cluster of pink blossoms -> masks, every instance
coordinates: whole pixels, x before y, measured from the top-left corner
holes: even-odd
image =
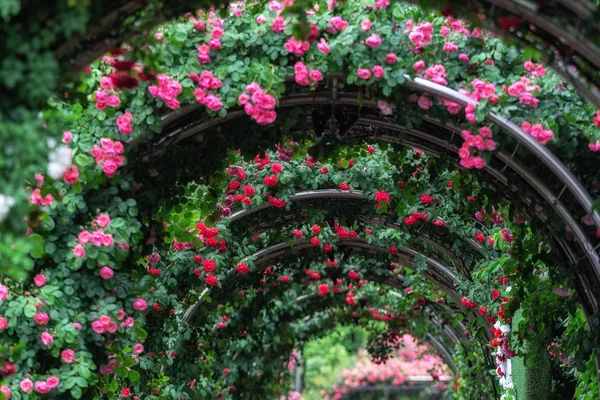
[[[266,93],[256,82],[253,82],[246,86],[246,92],[241,94],[238,98],[239,104],[243,106],[246,113],[260,125],[268,125],[274,122],[277,116],[275,111],[276,101],[272,95]]]
[[[169,108],[174,109],[178,109],[180,106],[180,104],[176,97],[180,93],[182,88],[180,83],[164,74],[157,74],[158,85],[152,85],[148,86],[148,90],[151,95],[156,98],[157,97],[162,99]]]
[[[534,64],[534,63],[530,61],[526,61],[524,64],[524,69],[529,72],[534,76],[541,77],[545,76],[547,72],[545,68],[540,64]]]
[[[380,65],[375,65],[373,68],[372,73],[370,69],[362,68],[358,68],[357,71],[357,75],[360,79],[367,80],[371,78],[371,76],[375,77],[375,78],[379,79],[383,78],[385,73],[384,72],[383,67]]]
[[[101,80],[101,85],[102,89],[97,90],[94,97],[96,103],[95,107],[100,110],[104,110],[107,106],[114,108],[118,107],[120,104],[120,100],[118,96],[114,92],[110,78],[104,76]]]
[[[49,193],[42,197],[40,188],[35,188],[37,189],[34,189],[29,198],[30,203],[34,205],[49,206],[53,203],[54,199],[54,197],[50,194]]]
[[[446,73],[444,66],[439,64],[434,64],[426,69],[424,74],[424,78],[438,84],[443,86],[447,86]],[[413,67],[417,73],[421,73],[422,70],[425,66],[425,64],[422,60],[415,63]]]
[[[486,127],[481,127],[478,135],[473,135],[472,132],[465,130],[460,133],[464,141],[460,150],[459,148],[460,165],[465,168],[470,169],[475,168],[480,169],[485,166],[485,161],[480,157],[471,155],[470,149],[474,148],[480,151],[492,151],[496,149],[496,144],[492,139],[492,132],[490,128]]]
[[[552,130],[548,129],[544,129],[541,124],[537,124],[531,125],[531,123],[526,121],[521,124],[521,128],[526,132],[536,139],[537,141],[543,145],[546,145],[550,141],[554,139],[554,135]]]
[[[323,75],[319,70],[315,69],[309,71],[305,64],[299,61],[294,65],[295,79],[296,83],[305,86],[311,85],[309,79],[315,83],[319,82],[323,79]]]
[[[103,172],[108,178],[112,178],[115,174],[118,168],[122,166],[125,160],[123,156],[124,148],[122,143],[118,141],[113,141],[107,138],[102,138],[100,141],[101,147],[95,144],[90,154],[94,157],[94,158],[97,165],[101,165]]]
[[[193,81],[201,86],[195,89],[194,94],[197,103],[204,105],[211,110],[216,112],[222,109],[222,100],[214,94],[207,94],[209,90],[218,90],[222,85],[222,81],[218,78],[214,76],[212,72],[208,71],[204,71],[199,75],[192,73],[189,74],[189,78],[193,80]]]
[[[209,15],[209,23],[212,27],[208,44],[203,44],[198,47],[198,62],[201,64],[207,64],[211,62],[210,53],[210,49],[219,50],[222,46],[220,40],[224,33],[223,26],[223,19],[214,19],[214,14],[212,11]],[[193,22],[195,22],[195,29],[201,31],[206,30],[206,24],[203,22],[197,22],[194,17]]]
[[[23,379],[19,384],[21,390],[25,393],[29,393],[33,390],[40,394],[47,394],[53,389],[57,388],[60,383],[60,379],[54,376],[50,376],[44,381],[39,381],[33,382],[27,378]],[[9,399],[10,397],[10,393],[6,398]]]
[[[383,115],[391,115],[393,112],[392,106],[390,104],[383,100],[378,100],[377,103],[377,107],[379,108]]]
[[[118,329],[117,322],[113,321],[108,315],[103,315],[98,319],[94,320],[91,325],[93,331],[99,334],[109,333],[114,334]],[[121,322],[120,326],[124,328],[129,328],[133,327],[135,320],[131,317],[127,317],[125,321]],[[116,320],[120,321],[124,319],[126,315],[124,311],[120,310]]]
[[[288,52],[298,57],[302,57],[310,48],[310,44],[308,41],[298,40],[292,37],[287,40],[285,44],[285,47]]]
[[[526,77],[521,77],[521,79],[508,87],[506,91],[510,96],[515,97],[519,97],[520,104],[529,105],[533,107],[537,107],[539,103],[539,99],[535,98],[532,93],[536,91],[540,92],[540,86],[532,84],[530,79]]]
[[[408,33],[409,41],[415,46],[415,50],[419,49],[427,44],[431,43],[432,39],[432,32],[433,28],[431,23],[427,22],[419,24],[414,27],[414,21],[408,20],[406,23],[406,27],[404,33]]]
[[[132,131],[132,127],[131,123],[132,119],[132,114],[128,112],[126,112],[121,116],[117,117],[116,121],[118,128],[119,131],[124,134],[130,134]]]
[[[90,243],[94,246],[103,246],[108,247],[114,245],[114,240],[113,235],[104,233],[103,228],[110,226],[111,220],[107,214],[100,214],[93,222],[93,226],[101,228],[91,233],[86,229],[78,234],[78,243],[73,250],[74,255],[78,258],[84,257],[86,253],[83,246]]]
[[[349,23],[338,16],[333,16],[329,21],[327,30],[329,33],[333,33],[337,31],[342,31],[346,29],[349,25]]]
[[[496,89],[495,85],[491,83],[487,83],[480,79],[477,78],[472,81],[471,85],[473,89],[473,92],[470,92],[464,89],[460,89],[459,92],[468,96],[475,101],[479,101],[483,99],[488,99],[489,103],[493,104],[498,101],[498,97],[495,93]]]

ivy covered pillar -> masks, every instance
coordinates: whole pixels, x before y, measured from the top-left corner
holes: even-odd
[[[541,332],[532,340],[525,341],[523,354],[528,354],[527,360],[521,356],[516,357],[512,359],[512,376],[515,389],[518,400],[552,399],[552,377],[550,361],[544,355],[545,349],[549,340],[547,332]],[[517,332],[519,324],[522,319],[522,310],[518,310],[513,317],[512,329]]]

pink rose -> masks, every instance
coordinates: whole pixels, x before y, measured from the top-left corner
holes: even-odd
[[[458,58],[459,60],[460,61],[465,64],[469,63],[470,60],[468,55],[464,53],[461,53]]]
[[[80,323],[76,322],[74,324],[73,322],[73,327],[74,325],[75,329],[80,330],[82,329],[82,325]]]
[[[361,29],[365,32],[369,31],[371,28],[372,27],[371,22],[369,19],[366,19],[362,21],[361,25]]]
[[[134,309],[141,312],[145,311],[148,307],[148,303],[143,299],[137,299],[134,303],[133,305]]]
[[[0,386],[0,392],[3,393],[4,396],[6,400],[10,400],[11,396],[11,392],[9,387],[5,386]]]
[[[4,285],[0,284],[0,301],[4,301],[7,297],[9,293],[8,288]]]
[[[51,391],[52,388],[45,382],[43,381],[36,381],[34,385],[34,387],[35,391],[41,394],[46,394]]]
[[[39,274],[34,277],[34,282],[37,287],[43,287],[46,283],[46,279],[45,275]]]
[[[60,382],[60,381],[57,377],[53,376],[49,376],[51,377],[47,378],[46,383],[51,389],[57,388],[59,386]]]
[[[111,246],[114,242],[113,236],[110,234],[105,234],[103,237],[102,244],[107,247]]]
[[[372,48],[376,48],[380,46],[382,42],[381,38],[376,34],[372,34],[367,38],[365,42],[368,46]]]
[[[396,64],[397,62],[397,56],[393,53],[388,53],[387,55],[386,53],[385,62],[388,64]]]
[[[32,391],[33,387],[33,382],[29,379],[23,379],[20,383],[20,387],[23,392],[28,393]]]
[[[421,71],[425,66],[425,64],[423,60],[419,60],[413,64],[413,69],[418,73],[422,72]]]
[[[67,350],[63,350],[60,354],[60,359],[61,357],[63,361],[68,364],[72,364],[75,359],[75,353],[74,351],[70,349],[65,349]]]
[[[244,93],[241,93],[238,98],[238,102],[240,105],[244,105],[248,103],[249,99],[249,98],[248,94]]]
[[[526,61],[524,64],[524,67],[526,71],[531,72],[535,69],[535,67],[534,63],[530,61]]]
[[[206,96],[203,100],[203,104],[208,108],[213,111],[217,111],[221,110],[222,106],[222,103],[220,99],[216,96],[212,94]]]
[[[92,233],[92,244],[95,246],[101,246],[104,240],[104,233],[102,229],[98,229]]]
[[[448,52],[454,52],[458,50],[458,49],[457,45],[451,42],[446,42],[443,47],[443,51]]]
[[[108,226],[111,222],[111,221],[110,217],[106,214],[101,214],[96,218],[95,222],[98,226],[103,227],[104,227]]]
[[[85,230],[85,231],[80,232],[78,236],[78,240],[80,244],[86,244],[90,242],[92,238],[92,236],[89,231]]]
[[[45,331],[41,334],[41,340],[44,345],[49,346],[53,341],[54,340],[52,336],[49,332]]]
[[[48,315],[45,313],[37,313],[34,317],[34,321],[40,325],[47,325],[50,319]]]
[[[94,332],[100,334],[104,333],[105,329],[104,325],[103,324],[100,320],[97,320],[92,322],[91,326]]]
[[[371,78],[371,71],[368,69],[362,68],[358,68],[357,73],[358,77],[361,79],[366,80],[370,78]]]
[[[262,24],[266,22],[266,18],[262,15],[260,15],[256,17],[256,20],[258,24]]]
[[[71,141],[72,137],[72,133],[69,131],[64,131],[63,133],[63,137],[62,142],[65,144],[69,143]]]
[[[100,269],[100,275],[103,279],[107,280],[112,279],[112,278],[114,275],[114,271],[110,268],[105,266]]]
[[[120,105],[120,101],[119,97],[115,95],[112,95],[108,97],[107,102],[108,106],[114,108],[119,106]]]
[[[73,165],[70,166],[64,171],[63,178],[66,184],[74,184],[78,182],[79,174],[77,166]]]
[[[102,166],[102,169],[107,178],[111,178],[114,176],[118,168],[118,166],[116,162],[110,159],[106,160],[105,160]]]
[[[427,96],[423,95],[421,95],[417,103],[419,107],[425,110],[427,110],[432,107],[432,102]]]
[[[323,79],[323,75],[322,74],[319,70],[314,69],[309,72],[309,76],[311,80],[317,82],[322,80]]]
[[[324,54],[328,54],[330,53],[330,49],[327,43],[324,38],[321,38],[318,44],[317,43],[317,48],[320,52]]]
[[[133,350],[135,353],[139,354],[143,353],[144,349],[143,345],[140,343],[138,343],[134,345]]]
[[[7,329],[8,325],[7,321],[4,317],[0,316],[0,330],[2,330]]]
[[[380,65],[375,65],[373,69],[373,73],[374,77],[379,79],[384,77],[384,71],[382,66]]]
[[[120,325],[123,327],[129,328],[133,327],[135,321],[134,318],[130,317],[129,317]]]

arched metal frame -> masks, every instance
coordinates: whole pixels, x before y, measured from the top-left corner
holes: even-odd
[[[568,261],[576,268],[575,272],[579,278],[578,290],[583,298],[584,309],[587,316],[599,312],[600,296],[596,288],[600,288],[600,258],[597,252],[598,245],[594,246],[575,218],[559,198],[567,189],[580,205],[585,214],[591,215],[596,229],[600,228],[600,214],[594,207],[592,198],[585,188],[556,156],[516,125],[500,115],[491,113],[486,116],[487,121],[496,125],[513,138],[546,166],[564,186],[558,195],[554,194],[551,189],[512,156],[501,152],[495,152],[494,155],[517,174],[551,206],[573,233],[584,254],[583,258],[577,255],[564,240],[557,240]],[[288,97],[280,100],[280,107],[325,104],[337,104],[375,108],[374,104],[359,104],[355,94],[341,96],[337,92],[337,77],[333,76],[335,88],[329,96],[314,94]],[[188,137],[225,122],[246,115],[242,110],[233,110],[225,118],[215,118],[178,129],[166,135],[157,145],[167,145],[180,142]],[[419,78],[413,79],[407,77],[407,88],[432,94],[463,106],[476,102],[452,89]],[[387,129],[405,133],[418,135],[418,131],[408,129],[392,122],[371,120],[370,123],[375,126],[383,126]],[[163,120],[164,127],[178,118],[196,110],[198,106],[191,106],[166,116]],[[487,166],[486,171],[496,178],[502,178],[502,171],[498,172]],[[444,128],[448,129],[453,135],[461,131],[456,127],[445,123]],[[435,138],[439,145],[439,139],[433,135],[427,139],[422,132],[419,139],[431,140]],[[584,265],[585,273],[581,272],[579,265],[584,259],[588,261]],[[509,180],[501,179],[502,183],[507,184]],[[412,143],[404,143],[411,147]],[[193,307],[185,314],[192,311]]]
[[[592,314],[599,311],[600,300],[596,288],[600,288],[600,259],[594,247],[579,224],[560,199],[564,189],[556,196],[543,182],[510,155],[496,150],[493,155],[515,172],[537,192],[558,214],[572,231],[584,254],[584,258],[579,257],[564,240],[558,239],[562,250],[572,265],[576,266],[586,258],[589,262],[588,266],[592,273],[591,282],[577,270],[579,277],[580,289],[584,302],[586,314]],[[166,145],[178,143],[186,138],[204,131],[229,120],[244,116],[245,112],[241,110],[232,111],[224,118],[215,118],[180,128],[166,135],[157,145]],[[414,129],[408,129],[392,122],[373,119],[362,119],[362,123],[383,127],[388,130],[401,132],[433,143],[444,148],[448,151],[457,152],[457,148],[440,138]],[[333,101],[330,96],[319,94],[294,96],[280,100],[280,107],[287,107],[308,105],[329,104]],[[463,103],[469,99],[445,87],[421,80],[420,85],[424,82],[428,91],[437,94],[443,94],[449,100]],[[529,144],[550,158],[557,158],[522,130],[501,117],[495,117],[494,121],[502,123],[509,128],[514,128],[523,140],[527,140]],[[335,104],[376,108],[374,104],[360,104],[354,94],[350,95],[336,94]],[[168,125],[175,120],[196,110],[197,106],[190,106],[165,116],[163,124]],[[487,165],[485,170],[505,185],[509,181],[500,172]],[[460,133],[460,128],[445,124],[444,128],[455,134]],[[378,137],[383,140],[396,141],[393,137]],[[559,162],[558,170],[566,170],[563,164]],[[577,182],[578,191],[584,190]],[[588,193],[586,201],[591,201]],[[426,151],[422,146],[416,146]],[[453,92],[457,96],[450,96]],[[571,176],[568,172],[564,176]],[[597,211],[593,214],[597,217]]]

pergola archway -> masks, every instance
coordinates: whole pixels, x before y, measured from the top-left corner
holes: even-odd
[[[248,156],[280,144],[284,152],[273,153],[262,167],[269,168],[275,158],[300,168],[307,167],[287,159],[288,153],[295,154],[308,165],[323,162],[332,163],[338,177],[352,178],[355,186],[366,185],[362,192],[342,188],[332,191],[335,181],[324,180],[322,189],[313,172],[309,173],[316,187],[309,187],[300,179],[294,193],[289,185],[281,190],[277,178],[281,172],[274,172],[275,185],[264,182],[278,197],[261,187],[261,201],[269,201],[273,207],[291,210],[301,203],[299,210],[316,212],[322,207],[333,207],[323,199],[338,198],[343,210],[329,210],[324,226],[335,230],[343,212],[357,207],[363,217],[370,214],[373,218],[347,219],[361,228],[372,225],[377,232],[387,230],[397,242],[407,241],[404,246],[396,247],[385,241],[383,247],[359,240],[342,240],[336,243],[336,249],[364,254],[364,259],[378,259],[394,248],[393,259],[416,269],[430,266],[421,273],[431,282],[444,289],[458,307],[450,310],[467,317],[467,324],[480,326],[482,342],[491,342],[497,334],[506,344],[506,332],[498,333],[498,327],[492,329],[472,308],[470,299],[464,296],[481,294],[479,283],[482,279],[472,267],[498,262],[498,270],[506,270],[513,280],[521,272],[524,282],[514,283],[518,291],[513,297],[528,304],[533,283],[557,285],[558,295],[565,297],[565,318],[573,318],[577,302],[569,301],[569,287],[576,290],[589,324],[589,334],[593,337],[600,299],[600,263],[598,255],[600,216],[594,206],[594,197],[597,193],[595,162],[593,154],[580,151],[589,144],[579,139],[589,140],[592,149],[595,136],[585,125],[583,115],[592,119],[589,105],[572,96],[573,106],[581,116],[576,121],[556,120],[562,132],[571,126],[582,130],[580,134],[571,136],[569,146],[547,146],[517,124],[532,121],[544,112],[517,106],[505,106],[512,100],[498,91],[501,102],[496,108],[488,97],[476,99],[468,84],[472,74],[469,67],[462,68],[455,58],[439,53],[411,49],[406,60],[394,67],[385,66],[384,74],[393,75],[394,81],[360,77],[360,72],[354,71],[355,60],[343,59],[337,68],[315,61],[320,55],[314,50],[306,59],[277,50],[272,52],[267,45],[264,56],[269,56],[264,63],[277,73],[268,78],[257,76],[256,80],[260,82],[259,90],[277,94],[279,101],[275,108],[275,97],[269,112],[278,113],[278,121],[269,127],[260,129],[245,115],[249,112],[237,109],[236,100],[224,99],[226,108],[217,111],[217,104],[200,99],[202,106],[186,106],[173,113],[164,113],[163,101],[145,99],[145,91],[119,92],[127,105],[119,112],[110,109],[120,107],[108,104],[109,110],[104,112],[97,93],[88,99],[78,99],[76,92],[87,93],[89,84],[112,69],[105,65],[95,66],[93,78],[85,78],[85,84],[70,92],[76,97],[72,104],[53,104],[54,110],[74,123],[74,140],[71,144],[75,156],[73,165],[81,170],[75,174],[72,169],[55,182],[47,178],[46,184],[38,182],[39,190],[33,192],[31,201],[38,208],[28,208],[18,203],[9,214],[11,227],[24,214],[30,218],[32,236],[26,241],[31,247],[12,246],[15,255],[31,252],[40,260],[22,263],[44,276],[44,283],[38,284],[42,278],[26,283],[28,290],[10,281],[5,297],[10,295],[5,314],[9,319],[3,331],[11,340],[21,336],[30,347],[42,350],[48,359],[57,359],[61,348],[68,346],[77,347],[79,357],[76,365],[88,379],[76,380],[74,375],[60,387],[53,381],[41,381],[38,393],[55,388],[62,394],[68,391],[72,397],[82,397],[88,386],[98,385],[101,394],[130,390],[129,386],[141,391],[173,397],[190,395],[196,388],[166,383],[164,371],[173,371],[173,366],[181,366],[169,356],[169,351],[190,339],[184,325],[202,305],[189,299],[213,295],[200,284],[171,271],[189,268],[190,262],[185,245],[181,257],[170,254],[168,243],[174,239],[180,239],[201,251],[210,251],[204,233],[213,223],[225,225],[221,231],[228,245],[223,244],[223,263],[229,266],[228,270],[245,257],[252,258],[262,254],[281,257],[296,249],[312,248],[315,244],[288,243],[291,237],[281,239],[283,232],[272,232],[275,228],[289,227],[293,224],[305,224],[309,219],[288,215],[279,215],[281,225],[264,226],[260,234],[266,237],[263,249],[255,253],[245,253],[242,234],[247,227],[236,228],[249,217],[272,216],[265,206],[246,209],[230,216],[223,212],[229,200],[223,190],[233,192],[238,189],[224,188],[224,182],[249,182],[257,176],[231,179],[223,171],[229,162],[243,163],[239,157],[227,153],[240,148],[243,155]],[[546,9],[536,14],[522,3],[498,2],[485,23],[497,29],[495,18],[501,27],[500,31],[514,36],[523,42],[536,43],[541,40],[551,44],[536,60],[544,60],[565,78],[587,99],[598,105],[596,90],[585,86],[598,80],[591,66],[597,65],[595,44],[581,40],[582,36],[572,33],[572,27],[584,20],[590,21],[583,36],[588,36],[594,29],[592,7],[556,1],[556,8],[567,12],[560,21],[568,20],[567,24],[557,25]],[[82,35],[62,44],[55,54],[58,59],[73,61],[74,65],[98,56],[115,43],[141,29],[139,24],[133,31],[125,32],[131,23],[145,21],[155,23],[170,13],[181,13],[177,5],[156,20],[152,9],[157,3],[131,3],[123,8],[117,5],[106,18],[93,23],[97,36],[87,39]],[[411,200],[395,187],[411,179],[402,168],[403,163],[420,166],[413,176],[425,172],[431,179],[428,185],[419,182],[422,194],[430,193],[456,203],[456,215],[443,207],[440,212],[447,217],[452,216],[450,236],[445,231],[422,234],[417,241],[410,239],[412,222],[402,224],[402,218],[417,218],[418,227],[425,225],[418,222],[438,215],[425,207],[415,198]],[[477,161],[483,163],[479,171],[458,170],[456,153],[464,153],[465,128],[478,129],[483,124],[497,135],[499,151],[477,153]],[[135,341],[145,338],[144,325],[152,331],[165,332],[165,336],[153,345],[165,345],[164,356],[155,362],[161,366],[159,374],[140,374],[126,355]],[[393,178],[379,180],[362,178],[350,171],[349,161],[354,157],[366,163],[363,172],[367,175],[368,156],[365,152],[365,140],[370,144],[379,143],[388,156],[387,162],[396,163],[404,156]],[[0,349],[19,366],[17,373],[23,381],[30,372],[40,378],[51,379],[54,370],[64,374],[70,366],[49,364],[32,361],[26,363],[19,354]],[[413,60],[422,56],[431,67],[442,58],[456,69],[449,69],[449,87],[424,79],[428,74],[415,66],[416,73],[409,72]],[[298,76],[280,80],[272,78],[290,74],[289,64],[299,58],[328,72],[307,88]],[[383,4],[367,11],[375,23],[385,20],[381,34],[387,40],[395,40],[393,34],[382,32],[389,28],[397,31],[396,14],[386,10],[389,5]],[[441,180],[445,173],[459,184],[475,194],[472,200],[454,198],[444,191]],[[173,74],[183,80],[191,64],[176,55],[190,53],[182,44],[167,63]],[[346,28],[337,28],[330,19],[325,20],[320,13],[315,20],[324,36],[333,42],[338,34]],[[123,147],[112,139],[122,139],[127,130],[126,114],[120,114],[127,109],[134,111],[136,133]],[[168,43],[181,43],[185,28],[191,21],[183,20],[167,29]],[[52,321],[46,333],[56,338],[63,330],[69,333],[64,340],[53,343],[46,335],[41,338],[43,346],[29,334],[48,324],[48,318]],[[236,94],[243,85],[237,80],[222,74],[216,93],[226,95],[225,90],[218,92],[223,82]],[[111,235],[104,235],[100,245],[92,245],[96,239],[79,234],[98,227],[105,228]],[[136,326],[115,326],[116,340],[108,339],[116,319],[120,321],[127,315],[136,315]],[[105,34],[102,27],[121,20],[124,9],[135,14],[123,21],[122,29]],[[222,276],[222,269],[213,274],[206,268],[202,279],[212,275],[223,286],[231,284],[229,280],[235,272]],[[30,101],[22,92],[13,97],[34,107],[45,92],[41,90],[32,94]],[[472,216],[482,210],[486,216],[500,214],[503,222],[475,221]],[[157,269],[152,250],[160,251],[164,258],[173,257],[168,264],[158,264],[169,271]],[[78,334],[76,325],[61,314],[90,323],[84,334]],[[201,327],[215,348],[225,348],[229,345]],[[463,261],[472,269],[452,270],[446,263],[453,260]],[[227,26],[255,25],[253,14],[251,19],[229,20]],[[483,4],[477,2],[451,11],[464,15]],[[88,372],[102,364],[110,377],[98,377]],[[109,60],[118,73],[128,61],[117,57]],[[49,314],[35,311],[40,307],[58,307],[65,312]],[[195,219],[205,220],[209,227],[196,228],[184,225]],[[383,55],[367,49],[367,60],[381,62]],[[345,5],[337,8],[333,7],[349,20],[355,16]],[[185,184],[195,180],[206,184],[200,193]],[[543,101],[559,101],[561,93],[544,93]],[[523,228],[518,227],[516,211],[531,221]],[[19,308],[24,309],[27,317],[35,314],[35,324],[27,319],[21,324]],[[90,315],[79,314],[77,304],[89,303]],[[313,144],[314,157],[303,158],[306,143]],[[225,304],[233,304],[234,293],[225,292],[222,298]],[[177,85],[173,77],[163,76],[160,85]],[[279,5],[271,4],[267,17],[276,18]],[[299,146],[288,141],[284,136],[309,140]],[[403,19],[405,34],[419,29]],[[508,330],[513,310],[507,310],[509,317],[499,316]],[[510,356],[505,347],[497,360],[501,365]],[[199,78],[192,77],[186,88],[188,96]],[[129,77],[141,78],[147,71],[128,71]],[[250,163],[244,165],[258,176],[263,171]],[[391,278],[382,282],[397,290],[399,283]],[[524,243],[509,245],[517,231]],[[502,266],[499,262],[512,259],[518,260],[518,265]],[[562,334],[556,326],[543,331],[549,335]],[[154,311],[148,313],[146,298],[154,300]],[[481,210],[475,209],[468,203],[482,199]],[[202,389],[211,394],[219,390],[219,384]],[[48,204],[47,192],[59,200],[52,206]],[[512,307],[510,293],[500,307]],[[105,8],[99,7],[90,13],[103,16]],[[32,114],[25,112],[10,119],[16,121]],[[575,330],[583,337],[585,329],[582,322]],[[161,313],[166,306],[170,306],[173,317]],[[492,383],[495,398],[501,396],[496,383]],[[420,164],[421,150],[425,152],[427,165]],[[575,278],[572,287],[569,280],[560,281],[557,276]],[[107,161],[119,160],[117,167],[107,167]],[[215,371],[202,371],[203,378],[212,377]],[[562,58],[557,61],[548,57],[554,51]],[[447,28],[451,20],[433,22]],[[447,39],[442,32],[436,39],[438,44]],[[144,358],[141,368],[147,370],[150,361]],[[405,148],[418,149],[408,158]],[[447,3],[437,5],[448,15]],[[373,210],[373,199],[381,194],[377,206]],[[346,148],[339,146],[341,142],[357,144]],[[506,378],[506,367],[498,372],[501,378]],[[44,300],[38,304],[31,293],[38,295]],[[549,280],[542,280],[535,276],[539,271]],[[265,299],[262,310],[274,304]],[[523,13],[524,19],[513,17],[516,11]],[[389,101],[385,107],[375,101],[383,99]],[[570,65],[580,66],[579,73],[574,73]],[[38,290],[46,285],[46,276],[51,277],[52,284]],[[83,16],[89,11],[83,7],[77,11]],[[537,29],[526,27],[526,21],[534,23]],[[61,358],[70,365],[70,353]],[[175,372],[180,379],[187,372],[183,370]],[[93,147],[101,137],[102,149]],[[434,342],[442,337],[424,335]],[[170,220],[166,227],[160,227],[165,218]],[[16,16],[12,21],[19,25],[21,16]],[[163,136],[152,136],[153,131],[161,131]],[[253,383],[264,385],[266,377]],[[372,214],[384,208],[383,216]],[[486,230],[493,235],[488,238],[481,232]],[[433,321],[441,321],[442,317],[430,316]],[[502,51],[498,50],[498,62],[502,61]],[[358,21],[351,20],[353,27],[358,29]],[[554,292],[544,285],[546,295]],[[464,332],[462,323],[457,320],[456,325]],[[90,51],[82,51],[80,46],[89,46]],[[464,118],[460,112],[464,106],[467,111]],[[514,76],[510,74],[505,82],[510,83]],[[38,141],[30,140],[32,146],[39,146]],[[278,39],[283,48],[283,32]],[[33,175],[30,170],[22,170],[23,174]],[[477,50],[490,50],[482,44]],[[378,47],[374,38],[373,46],[366,44],[373,49]],[[50,112],[50,127],[55,122]],[[392,151],[387,150],[385,143],[391,144]],[[428,18],[412,10],[419,18]],[[504,246],[494,245],[494,238]],[[12,383],[12,390],[18,390],[16,383]],[[264,163],[259,154],[257,164]],[[145,264],[146,269],[132,267]],[[391,193],[394,200],[385,200]],[[528,339],[534,336],[525,330]],[[215,286],[213,279],[206,285]],[[504,227],[504,217],[510,218]],[[69,301],[60,300],[66,294]],[[476,299],[479,304],[486,304],[483,300]],[[98,322],[109,324],[101,328]],[[581,352],[592,354],[588,348]],[[135,13],[148,10],[145,15]],[[443,323],[441,331],[448,331]],[[454,332],[455,339],[462,332]],[[227,138],[222,132],[232,133]],[[379,159],[380,166],[387,160]],[[220,60],[224,68],[228,63]],[[100,111],[95,112],[93,102]],[[197,355],[193,348],[189,354]],[[420,101],[409,100],[415,96]],[[78,297],[81,292],[85,302]],[[514,64],[511,71],[518,71]],[[73,57],[73,51],[81,52]],[[462,94],[450,87],[462,90]],[[255,180],[257,187],[263,184]],[[226,250],[231,244],[234,250]],[[460,260],[466,254],[470,258]],[[296,319],[304,316],[300,312]],[[520,334],[522,327],[516,326]],[[27,16],[38,18],[37,14]],[[218,366],[220,361],[210,365]],[[176,108],[172,102],[169,107]]]

